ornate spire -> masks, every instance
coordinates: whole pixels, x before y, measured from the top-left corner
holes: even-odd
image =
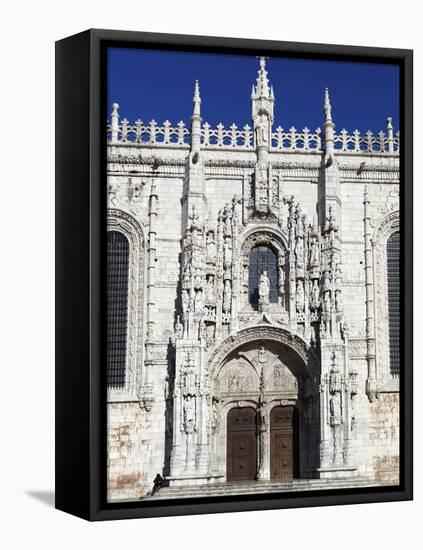
[[[259,61],[259,67],[256,85],[252,87],[251,101],[252,109],[252,118],[255,135],[255,145],[260,151],[260,161],[266,157],[266,152],[270,148],[272,133],[272,126],[274,118],[274,103],[275,101],[273,89],[269,84],[266,67],[266,57],[258,57]]]
[[[201,143],[201,123],[202,121],[200,113],[201,101],[200,93],[199,84],[198,80],[195,80],[193,100],[193,113],[191,117],[191,149],[194,153],[198,153],[200,151]]]
[[[260,67],[258,73],[256,84],[256,88],[253,87],[254,95],[257,98],[263,97],[270,98],[271,96],[269,86],[269,81],[267,77],[266,62],[266,57],[261,56],[257,59],[259,59]]]
[[[329,92],[328,88],[325,88],[324,97],[324,105],[323,109],[325,117],[323,125],[326,156],[325,161],[326,167],[330,166],[334,160],[334,133],[335,125],[332,118],[332,109],[330,101]]]

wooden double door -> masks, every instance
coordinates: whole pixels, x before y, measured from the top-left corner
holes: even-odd
[[[247,407],[243,408],[235,408],[230,410],[227,417],[227,481],[247,481],[256,479],[257,467],[258,436],[257,431],[257,414],[253,408]],[[270,450],[270,479],[287,479],[296,477],[298,460],[298,415],[295,406],[277,406],[270,411],[270,432],[269,436]]]

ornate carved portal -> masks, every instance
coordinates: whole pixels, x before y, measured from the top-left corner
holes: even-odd
[[[218,475],[226,475],[227,481],[285,479],[309,475],[316,466],[319,444],[318,434],[319,412],[317,395],[318,389],[314,388],[312,366],[307,367],[299,355],[287,345],[263,340],[249,342],[232,351],[224,360],[219,368],[212,373],[213,378],[211,390],[212,398],[211,431],[213,454],[211,458],[211,471]]]

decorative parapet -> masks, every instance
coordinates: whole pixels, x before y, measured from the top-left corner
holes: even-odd
[[[107,123],[107,139],[110,144],[139,144],[149,146],[163,146],[181,148],[185,148],[191,144],[191,131],[182,120],[174,127],[167,119],[161,126],[153,119],[148,125],[138,119],[132,126],[126,118],[119,120],[116,107],[112,114],[112,121]],[[392,125],[392,119],[388,118],[386,132],[380,131],[377,135],[369,130],[363,135],[356,129],[351,135],[344,129],[334,136],[334,148],[337,152],[362,154],[364,153],[399,154],[400,144],[399,132],[394,133]],[[220,122],[214,129],[206,122],[201,126],[200,142],[203,149],[221,149],[254,150],[254,138],[253,129],[247,124],[240,128],[233,123],[228,129]],[[306,127],[301,132],[292,126],[288,131],[279,126],[271,135],[271,150],[287,152],[322,152],[324,145],[320,127],[313,132]]]

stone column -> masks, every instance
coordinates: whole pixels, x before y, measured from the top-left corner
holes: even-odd
[[[370,401],[373,401],[377,395],[376,378],[375,336],[374,313],[374,290],[373,275],[372,252],[370,214],[368,192],[366,186],[363,199],[364,208],[364,224],[365,264],[366,305],[366,327],[367,351],[368,377],[366,387],[367,394]]]

